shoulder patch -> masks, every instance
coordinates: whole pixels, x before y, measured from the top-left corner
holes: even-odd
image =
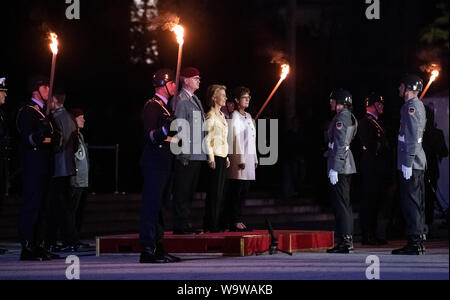
[[[408,111],[411,116],[415,114],[416,109],[414,107],[410,107]]]
[[[337,122],[336,123],[336,127],[338,130],[342,130],[343,128],[343,122],[339,121]]]

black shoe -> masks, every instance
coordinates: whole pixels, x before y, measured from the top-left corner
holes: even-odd
[[[8,250],[4,249],[1,249],[0,247],[0,255],[4,255]]]
[[[22,261],[39,261],[50,260],[49,258],[45,259],[37,254],[33,249],[29,247],[24,247],[26,248],[22,248],[20,259]]]
[[[181,261],[181,258],[178,257],[167,253],[164,247],[162,242],[158,243],[155,251],[155,255],[158,257],[163,257],[170,263],[176,263]]]
[[[168,259],[166,257],[158,255],[155,254],[155,251],[149,250],[144,250],[141,254],[140,259],[140,263],[151,264],[156,264],[169,263]]]
[[[333,248],[328,250],[327,249],[327,253],[334,254],[349,254],[354,252],[353,241],[353,239],[351,235],[344,235],[346,236],[342,236],[341,239],[340,243]]]
[[[424,255],[426,251],[424,246],[423,244],[423,240],[421,236],[409,236],[408,238],[408,242],[406,246],[402,248],[393,250],[392,253],[394,255]]]

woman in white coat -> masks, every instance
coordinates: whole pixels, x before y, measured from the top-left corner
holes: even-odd
[[[230,231],[247,231],[248,229],[244,223],[242,217],[242,207],[251,182],[256,179],[255,170],[258,165],[256,150],[256,130],[252,116],[245,111],[249,106],[251,98],[249,89],[245,87],[237,87],[234,91],[235,100],[237,107],[233,114],[231,123],[232,145],[230,145],[231,154],[229,155],[230,161],[230,167],[227,174],[228,182],[228,194],[226,214],[226,218],[225,222],[228,222]]]

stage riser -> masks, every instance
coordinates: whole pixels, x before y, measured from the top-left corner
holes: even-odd
[[[165,249],[170,253],[203,254],[220,254],[228,256],[249,256],[265,251],[270,248],[271,238],[267,231],[255,231],[250,233],[230,233],[191,235],[172,235],[169,233],[165,234],[164,245]],[[275,231],[275,235],[279,243],[278,249],[290,252],[305,251],[319,251],[333,247],[334,243],[334,233],[326,231]],[[119,254],[140,253],[141,249],[138,234],[131,235],[107,236],[97,238],[97,255],[108,254]]]

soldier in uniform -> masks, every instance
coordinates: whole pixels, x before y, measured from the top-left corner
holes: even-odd
[[[426,124],[426,111],[424,105],[418,98],[419,93],[423,90],[423,82],[421,78],[415,75],[408,75],[402,81],[399,88],[400,96],[405,100],[405,104],[401,107],[401,118],[400,129],[398,139],[397,159],[398,159],[397,167],[400,172],[399,184],[401,201],[403,213],[406,224],[407,245],[400,249],[393,250],[392,254],[397,255],[418,255],[425,254],[425,250],[424,243],[426,231],[425,220],[425,185],[424,176],[427,165],[425,153],[422,146],[423,136]]]
[[[143,195],[143,202],[141,216],[140,239],[142,250],[140,258],[140,263],[162,263],[177,262],[181,260],[176,257],[165,253],[163,245],[163,234],[162,203],[169,191],[171,175],[174,161],[174,156],[171,151],[170,144],[173,135],[170,131],[170,124],[174,119],[174,115],[169,103],[169,99],[174,95],[176,86],[175,81],[174,74],[171,70],[163,69],[156,72],[153,77],[153,85],[156,91],[155,96],[146,103],[143,112],[143,120],[145,132],[145,146],[141,160],[141,166],[144,178]]]
[[[20,260],[36,260],[41,261],[59,257],[55,254],[49,252],[42,247],[43,235],[45,230],[44,225],[44,221],[46,217],[45,205],[51,173],[52,158],[51,151],[52,136],[54,131],[51,123],[45,113],[45,105],[48,99],[49,89],[49,81],[47,77],[36,76],[30,82],[30,90],[32,94],[32,98],[22,106],[17,115],[17,128],[20,135],[21,163],[23,174],[23,183],[22,204],[20,216],[19,232],[19,236],[22,247]]]
[[[0,210],[2,207],[3,202],[6,192],[7,194],[8,176],[8,158],[9,146],[9,135],[6,116],[4,112],[0,109]],[[6,80],[5,78],[0,78],[0,106],[2,106],[5,102],[7,94]],[[7,250],[0,248],[0,254],[4,254]]]
[[[372,94],[365,99],[366,111],[366,115],[359,121],[358,134],[362,147],[361,170],[363,189],[363,197],[360,206],[360,218],[362,233],[362,245],[383,245],[387,242],[381,239],[376,236],[378,211],[380,206],[381,193],[383,189],[384,178],[388,178],[387,173],[389,169],[387,165],[389,161],[389,150],[388,141],[385,130],[378,118],[383,114],[384,106],[384,100],[381,95]]]
[[[337,235],[339,242],[334,248],[327,251],[329,253],[352,253],[354,249],[353,244],[353,225],[352,206],[350,200],[350,193],[352,174],[356,174],[356,169],[354,160],[350,145],[356,135],[358,124],[357,120],[351,111],[352,105],[352,95],[347,91],[343,89],[338,89],[331,94],[330,99],[331,109],[337,113],[330,124],[328,131],[329,150],[328,151],[328,174],[331,184],[331,196],[334,209]]]

